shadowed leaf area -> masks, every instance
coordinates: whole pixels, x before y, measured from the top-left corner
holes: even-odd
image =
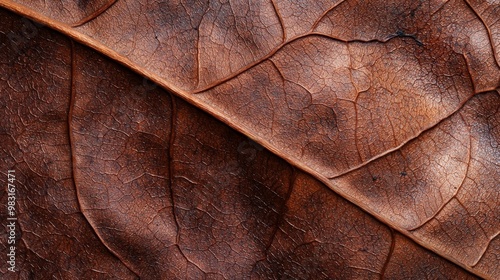
[[[500,279],[500,1],[414,1],[148,1],[0,1],[0,163],[0,204],[7,206],[10,195],[7,187],[9,170],[15,170],[15,243],[10,243],[7,221],[0,242],[1,279]],[[7,254],[15,246],[15,272],[10,271]],[[2,210],[1,221],[13,216]]]

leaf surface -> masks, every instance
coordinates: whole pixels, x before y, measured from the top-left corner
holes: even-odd
[[[42,145],[39,154],[22,146],[33,148],[50,137],[37,134],[45,120],[22,120],[36,114],[31,104],[26,114],[5,104],[6,115],[19,117],[20,126],[7,119],[3,126],[10,147],[17,144],[28,159],[11,156],[13,162],[25,161],[29,169],[42,178],[73,178],[80,207],[92,230],[108,249],[109,263],[120,260],[122,271],[144,277],[232,278],[242,275],[264,278],[322,278],[398,278],[423,274],[429,265],[436,265],[436,274],[421,277],[435,278],[442,271],[445,278],[467,277],[438,255],[482,277],[498,278],[499,190],[499,90],[500,85],[498,3],[453,1],[443,2],[325,1],[308,4],[284,1],[269,2],[149,3],[128,2],[75,4],[2,1],[3,6],[36,19],[128,66],[270,149],[277,157],[196,109],[102,57],[78,45],[74,47],[63,38],[49,40],[59,47],[43,47],[36,41],[47,36],[28,32],[22,24],[16,32],[30,38],[28,42],[4,44],[5,65],[18,63],[25,73],[11,66],[2,71],[5,92],[32,91],[38,100],[58,108],[48,108],[46,114],[59,121],[60,144],[48,143],[65,151],[51,153]],[[41,91],[51,96],[57,86],[65,103],[58,106],[40,96]],[[57,159],[71,173],[61,176],[63,167],[49,167],[46,152]],[[29,126],[37,135],[23,141],[15,131]],[[34,60],[60,62],[54,68],[30,66]],[[65,82],[33,78],[43,70]],[[415,251],[415,259],[404,260],[404,247]],[[15,27],[6,19],[4,38]],[[19,53],[13,59],[5,49]],[[435,264],[428,263],[425,258],[437,259]],[[12,94],[2,95],[10,101]]]

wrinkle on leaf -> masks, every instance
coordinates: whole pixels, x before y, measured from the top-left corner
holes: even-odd
[[[72,24],[71,26],[73,27],[77,27],[85,24],[94,19],[111,7],[117,0],[107,0],[109,1],[95,11],[77,22]]]

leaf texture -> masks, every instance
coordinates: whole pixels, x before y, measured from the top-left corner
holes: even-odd
[[[14,165],[23,173],[25,195],[20,212],[40,218],[21,220],[26,262],[33,274],[47,262],[64,278],[86,273],[92,277],[143,278],[318,278],[322,279],[421,278],[465,279],[472,276],[458,266],[484,278],[499,278],[499,127],[500,86],[498,4],[476,1],[418,2],[350,1],[299,3],[294,1],[258,2],[159,2],[142,4],[130,1],[103,3],[90,0],[87,4],[1,1],[1,5],[42,22],[147,76],[191,105],[102,56],[49,30],[34,26],[5,12],[2,16],[2,33],[9,41],[2,45],[2,107],[7,117],[2,122],[6,171]],[[77,265],[61,270],[65,258],[55,258],[46,251],[55,245],[83,248],[67,252]],[[269,152],[232,129],[242,132],[276,154]],[[45,219],[57,220],[61,225],[44,225]],[[11,40],[18,33],[30,40]],[[77,225],[83,228],[77,235],[70,229]],[[39,249],[49,236],[59,236]],[[96,254],[104,259],[96,269]],[[205,110],[226,124],[200,111]]]

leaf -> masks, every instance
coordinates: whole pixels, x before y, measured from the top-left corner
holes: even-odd
[[[188,103],[179,99],[103,57],[52,32],[4,12],[2,23],[2,107],[6,118],[2,119],[3,155],[2,170],[17,169],[19,174],[19,221],[22,232],[19,276],[59,274],[59,278],[155,278],[415,278],[472,278],[461,267],[483,278],[498,278],[499,205],[498,200],[500,62],[498,13],[499,3],[453,1],[443,2],[321,1],[307,4],[290,1],[235,3],[98,2],[61,3],[1,1],[1,5],[59,31],[146,76]],[[241,132],[270,150],[274,155],[233,130]],[[203,109],[224,122],[225,126],[199,110]]]

